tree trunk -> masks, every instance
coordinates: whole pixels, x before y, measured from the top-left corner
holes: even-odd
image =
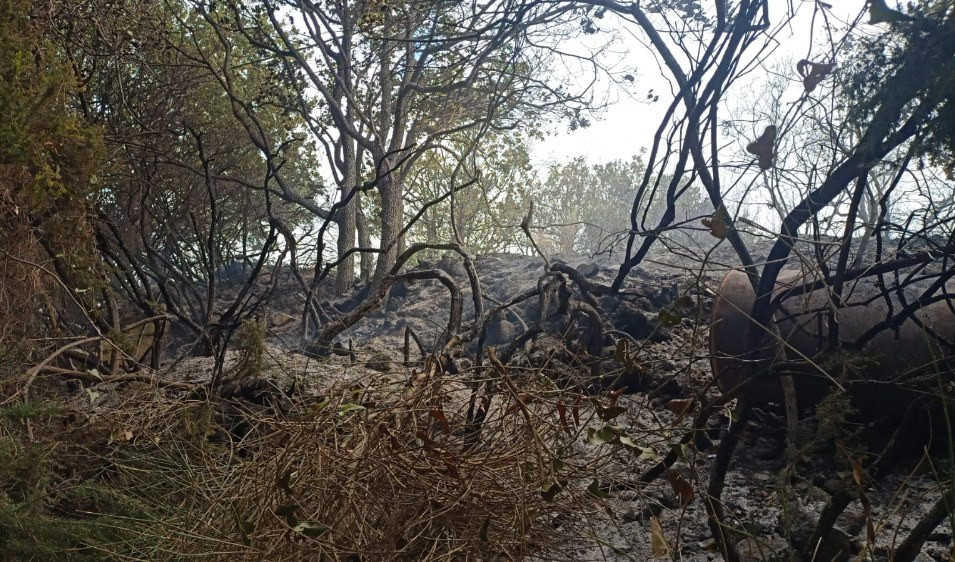
[[[381,235],[380,246],[383,250],[390,247],[389,251],[378,254],[378,260],[372,282],[377,283],[385,277],[396,262],[399,249],[398,235],[403,225],[403,192],[402,185],[397,173],[393,171],[380,179],[379,189],[381,204]],[[383,169],[390,170],[393,164],[389,157],[383,165]]]
[[[338,235],[337,248],[339,257],[349,250],[355,247],[357,222],[356,210],[357,206],[357,194],[340,210],[341,218],[338,223]],[[343,148],[344,173],[340,187],[340,197],[343,201],[355,186],[357,182],[357,174],[355,149],[352,139],[346,139]],[[336,294],[340,296],[345,293],[353,286],[355,278],[355,260],[353,253],[338,265],[336,284]]]
[[[356,223],[359,247],[366,248],[371,247],[371,239],[367,219],[363,211],[361,204],[361,195],[357,193],[355,198],[356,212]],[[369,253],[365,252],[360,255],[360,281],[365,282],[370,281],[373,268],[373,256]]]

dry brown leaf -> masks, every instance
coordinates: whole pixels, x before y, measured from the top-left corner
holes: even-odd
[[[562,401],[557,403],[557,410],[559,417],[560,423],[563,430],[568,434],[573,434],[572,430],[567,420],[566,413],[566,406]]]
[[[651,516],[650,520],[651,528],[651,554],[654,559],[668,559],[670,556],[670,549],[668,545],[661,525],[657,517]]]
[[[823,76],[806,76],[803,81],[804,88],[806,92],[810,92],[814,91],[816,87],[823,78]]]
[[[695,404],[694,399],[673,399],[666,402],[666,407],[672,412],[678,416],[682,417],[687,413],[691,411]]]
[[[760,137],[746,146],[746,150],[750,153],[758,156],[758,162],[761,170],[767,170],[772,167],[777,130],[776,125],[768,125]]]
[[[438,421],[441,427],[445,432],[450,434],[451,430],[450,425],[446,416],[441,407],[437,407],[431,409],[429,413],[431,417]]]
[[[816,63],[802,58],[796,65],[797,72],[803,77],[803,83],[804,87],[807,92],[812,92],[825,76],[829,75],[835,68],[835,63]]]
[[[537,397],[526,393],[519,393],[515,398],[515,403],[512,405],[505,411],[505,415],[509,415],[519,410],[524,409],[521,407],[531,404],[536,401]]]
[[[729,221],[724,207],[721,204],[712,217],[702,219],[701,222],[704,227],[708,228],[713,236],[720,239],[725,239],[728,233],[728,229],[727,224]]]
[[[608,392],[608,396],[610,397],[610,406],[616,405],[620,396],[628,389],[624,388],[620,388],[616,390]]]
[[[668,469],[666,472],[667,478],[671,485],[674,491],[678,496],[680,500],[681,506],[687,506],[693,499],[695,494],[692,484],[688,481],[677,471],[673,469]]]

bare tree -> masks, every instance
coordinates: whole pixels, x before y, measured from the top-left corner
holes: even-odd
[[[572,7],[545,3],[501,3],[481,7],[451,3],[418,3],[333,2],[329,4],[293,2],[231,3],[215,12],[198,7],[223,38],[229,28],[278,61],[295,93],[289,107],[304,117],[313,138],[323,146],[339,187],[338,252],[341,257],[354,247],[353,232],[358,223],[352,197],[364,160],[368,160],[379,212],[377,222],[379,245],[375,279],[380,280],[390,269],[403,244],[405,184],[414,164],[422,155],[439,147],[446,138],[467,130],[481,131],[511,126],[521,106],[530,107],[552,94],[531,73],[526,37],[538,27],[558,19]],[[349,284],[354,269],[350,255],[339,264],[339,290]]]
[[[950,4],[925,1],[907,16],[874,1],[840,35],[830,23],[829,5],[818,1],[808,8],[829,39],[822,54],[797,62],[790,71],[800,94],[786,106],[774,94],[753,101],[748,125],[724,133],[726,103],[742,79],[767,70],[770,55],[779,43],[775,38],[796,14],[764,1],[662,4],[643,4],[596,0],[588,4],[619,14],[639,31],[667,73],[676,93],[656,134],[643,180],[636,191],[625,258],[613,287],[617,289],[675,219],[675,203],[692,183],[702,184],[715,212],[707,223],[713,235],[731,243],[756,295],[747,316],[744,361],[763,358],[756,352],[777,336],[769,326],[786,297],[823,288],[832,309],[818,316],[826,325],[816,361],[839,349],[859,349],[882,331],[896,329],[924,307],[950,298],[945,288],[950,276],[951,239],[941,240],[928,252],[885,253],[887,241],[910,240],[915,233],[943,232],[950,217],[921,212],[914,202],[938,202],[941,183],[932,188],[912,166],[921,153],[950,156],[950,127],[937,119],[951,107],[955,15]],[[906,304],[889,305],[885,316],[857,339],[845,341],[840,335],[837,311],[847,306],[850,281],[875,275],[884,301],[897,294]],[[741,236],[741,211],[764,185],[769,188],[768,202],[775,206],[779,227],[765,265],[755,263]],[[720,497],[728,464],[741,427],[724,437],[710,481],[707,502],[713,532],[728,559],[738,559],[732,537],[725,533]],[[800,259],[808,258],[817,275],[804,286],[779,296],[775,290],[780,275],[798,244],[807,244]],[[853,242],[861,219],[876,237],[875,261],[850,271]],[[667,209],[655,224],[643,224],[638,214],[645,200],[663,198]],[[879,32],[868,38],[856,32],[865,17]],[[756,362],[764,376],[781,376],[770,361]],[[925,283],[906,301],[902,287],[918,279]],[[849,57],[855,66],[833,74],[838,57]],[[945,335],[934,334],[944,356],[953,352]],[[740,401],[737,412],[747,413],[747,400]],[[842,96],[832,96],[833,87],[842,89]],[[916,272],[897,273],[914,265]]]

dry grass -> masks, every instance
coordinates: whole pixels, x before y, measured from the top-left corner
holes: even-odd
[[[98,532],[73,530],[63,542],[92,559],[333,560],[431,560],[520,559],[532,555],[547,559],[573,559],[573,550],[587,546],[588,529],[607,516],[600,500],[587,493],[587,486],[607,470],[610,459],[582,448],[589,402],[577,400],[576,417],[569,410],[577,397],[548,383],[546,378],[523,377],[519,395],[506,372],[487,372],[490,406],[479,435],[466,419],[471,389],[459,380],[442,376],[431,365],[422,372],[409,372],[407,385],[342,383],[319,397],[294,399],[291,406],[238,400],[229,402],[177,396],[141,383],[95,390],[101,393],[93,407],[76,403],[49,419],[35,421],[39,441],[50,443],[49,464],[74,467],[70,477],[51,477],[51,486],[73,490],[51,503],[64,520],[86,519]],[[61,430],[70,409],[74,428]]]
[[[541,388],[533,404],[522,406],[535,391],[526,392],[519,398],[503,391],[485,423],[478,445],[468,448],[469,433],[461,397],[461,384],[437,377],[432,369],[414,377],[400,395],[382,396],[373,389],[355,389],[327,398],[296,416],[256,418],[255,436],[242,444],[252,458],[230,474],[215,502],[234,511],[223,522],[221,534],[244,539],[249,546],[238,553],[238,558],[280,560],[338,558],[433,560],[506,558],[519,559],[532,552],[561,547],[573,539],[572,524],[595,511],[595,502],[583,491],[597,468],[567,454],[570,439],[560,425],[556,408],[550,408]],[[547,501],[542,493],[557,485],[563,490]],[[570,485],[576,476],[584,485]]]

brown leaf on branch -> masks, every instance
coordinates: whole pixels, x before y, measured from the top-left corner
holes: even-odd
[[[681,418],[695,407],[695,400],[691,398],[686,399],[671,399],[665,404],[666,408]]]
[[[692,484],[688,481],[677,471],[669,468],[666,472],[667,478],[672,488],[679,498],[681,506],[687,506],[693,499],[695,494]]]
[[[760,170],[767,170],[771,168],[773,164],[774,151],[777,132],[776,125],[768,125],[760,137],[746,146],[746,151],[757,156]]]
[[[816,63],[805,59],[801,59],[796,66],[797,71],[803,79],[803,83],[804,87],[807,92],[812,92],[825,76],[831,74],[835,67],[835,63]]]
[[[705,218],[701,219],[701,223],[704,227],[709,228],[711,234],[715,237],[721,239],[725,239],[728,233],[729,227],[728,229],[729,220],[724,206],[721,204],[714,214],[709,218]]]

